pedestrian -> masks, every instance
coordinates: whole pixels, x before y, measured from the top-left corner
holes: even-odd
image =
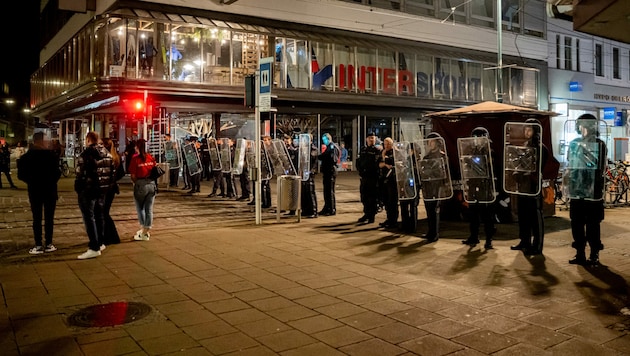
[[[132,159],[129,170],[134,187],[134,200],[139,222],[141,229],[136,232],[134,236],[134,240],[139,241],[148,241],[150,238],[150,229],[152,228],[153,216],[153,207],[156,194],[156,182],[150,178],[151,172],[156,163],[155,159],[146,151],[146,141],[143,139],[139,139],[135,148],[136,152]]]
[[[539,121],[535,119],[529,119],[525,121],[531,125],[524,125],[524,133],[525,141],[523,146],[529,148],[526,155],[521,156],[520,161],[529,160],[529,163],[534,162],[535,167],[530,167],[537,169],[533,172],[529,171],[521,172],[515,171],[513,175],[515,180],[518,184],[518,192],[523,193],[517,195],[517,211],[519,231],[519,242],[516,246],[511,246],[511,250],[521,250],[527,255],[542,255],[544,240],[543,199],[542,192],[542,169],[545,165],[549,154],[548,149],[542,144],[540,133],[541,126]],[[528,164],[524,161],[522,165]]]
[[[345,143],[341,143],[340,146],[341,153],[340,156],[340,162],[343,163],[348,161],[348,151],[346,147],[345,148]]]
[[[199,169],[195,169],[195,172],[192,173],[191,166],[187,164],[188,179],[190,183],[190,191],[186,194],[191,194],[200,193],[200,185],[202,174],[202,167],[196,165],[192,166]],[[192,145],[192,149],[196,159],[195,160],[198,165],[199,161],[198,157],[200,153],[201,147],[201,143],[199,142],[197,137],[191,137],[190,141]]]
[[[229,154],[229,160],[223,156],[224,161],[229,163],[228,167],[223,167],[223,178],[225,182],[226,186],[226,198],[236,198],[237,194],[235,181],[234,177],[232,173],[232,164],[234,161],[234,143],[232,139],[228,138],[223,140],[223,144],[228,146],[226,147],[222,147],[222,153]]]
[[[493,157],[490,145],[489,133],[487,129],[482,127],[476,127],[471,133],[471,138],[465,139],[473,143],[470,147],[470,151],[462,153],[470,158],[470,161],[460,156],[460,164],[462,175],[468,175],[464,177],[465,183],[464,191],[465,199],[468,204],[469,218],[469,228],[470,234],[468,238],[462,241],[462,243],[473,247],[479,243],[479,228],[483,222],[486,241],[483,247],[488,250],[493,248],[492,242],[495,231],[494,220],[494,213],[493,204],[496,198],[495,190],[494,186]],[[466,166],[464,162],[471,165]]]
[[[6,177],[11,189],[19,189],[14,184],[12,180],[10,169],[10,157],[11,153],[8,145],[5,143],[0,146],[0,188],[2,188],[1,173],[4,173]]]
[[[340,155],[339,147],[333,142],[332,137],[329,133],[324,133],[322,136],[322,142],[326,149],[317,157],[321,162],[320,170],[323,176],[323,183],[324,205],[323,209],[319,213],[319,215],[326,216],[331,216],[336,215],[335,187],[337,172],[337,165]]]
[[[114,167],[114,179],[111,183],[110,186],[105,195],[103,209],[104,229],[102,245],[106,246],[120,243],[120,238],[114,221],[110,214],[111,209],[115,196],[120,193],[118,181],[126,174],[122,165],[121,158],[117,151],[113,141],[111,138],[103,138],[102,143],[105,148],[111,154]]]
[[[222,164],[221,162],[220,151],[216,140],[212,137],[208,138],[209,153],[211,161],[211,166],[210,166],[213,183],[212,193],[208,195],[209,198],[217,196],[217,191],[219,191],[219,197],[225,197],[225,184],[223,180]]]
[[[263,141],[261,152],[261,194],[260,192],[261,199],[261,208],[270,208],[272,199],[271,198],[271,191],[270,182],[272,167],[268,160],[269,152],[273,150],[273,145],[271,136],[267,135],[262,137]],[[269,175],[265,176],[262,172],[262,168],[266,166]],[[254,198],[249,204],[254,205],[256,200]],[[266,164],[262,162],[267,162]]]
[[[34,236],[35,246],[28,252],[34,255],[46,252],[53,252],[57,250],[53,243],[54,217],[58,195],[57,184],[61,175],[56,154],[45,145],[43,132],[38,132],[33,135],[33,145],[17,162],[18,173],[18,178],[27,184],[28,194],[33,221],[32,227]],[[44,218],[44,241],[42,241],[42,215]]]
[[[201,179],[206,179],[206,181],[210,181],[211,177],[211,161],[209,148],[207,136],[201,139],[200,155],[202,167]]]
[[[569,145],[567,173],[566,173],[570,203],[570,216],[573,241],[572,246],[576,251],[575,257],[568,262],[572,264],[584,265],[589,264],[595,265],[599,264],[599,253],[604,247],[601,241],[600,230],[600,225],[604,217],[604,204],[603,199],[605,179],[604,177],[607,159],[607,148],[605,144],[599,137],[598,121],[592,114],[583,114],[576,121],[576,129],[581,136],[573,140]],[[590,248],[590,259],[586,260],[585,250],[587,242]]]
[[[391,137],[384,138],[383,148],[379,162],[380,173],[379,176],[379,191],[381,194],[382,200],[385,206],[386,216],[386,220],[378,225],[381,227],[388,228],[396,228],[399,215],[398,204],[398,197],[396,177],[394,157],[394,143]]]
[[[98,133],[91,131],[86,134],[86,148],[78,158],[76,172],[76,176],[74,188],[78,195],[78,202],[82,215],[87,234],[89,239],[89,243],[87,251],[77,257],[79,260],[88,259],[100,256],[104,240],[104,204],[105,196],[112,183],[114,170],[112,156],[102,145],[98,145]]]
[[[357,159],[357,168],[360,178],[360,197],[363,208],[363,215],[359,218],[357,222],[362,223],[373,223],[378,210],[378,200],[376,192],[378,191],[379,171],[379,161],[381,157],[381,150],[375,146],[377,136],[373,133],[368,133],[365,143],[361,150]]]

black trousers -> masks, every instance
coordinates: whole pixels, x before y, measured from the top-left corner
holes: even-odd
[[[378,209],[378,194],[376,193],[378,190],[378,178],[361,178],[360,185],[360,193],[361,201],[363,205],[363,210],[364,216],[369,219],[373,219],[377,213]]]
[[[479,230],[481,222],[483,221],[486,240],[486,242],[491,242],[495,231],[494,222],[494,211],[492,203],[469,203],[469,217],[470,239],[479,239]]]
[[[604,208],[603,201],[592,201],[573,199],[570,202],[570,213],[572,236],[574,241],[572,245],[576,250],[578,254],[583,255],[587,242],[591,249],[591,253],[596,253],[603,248],[601,241],[601,235],[600,224],[604,217]]]
[[[317,214],[317,201],[315,188],[315,184],[312,174],[307,181],[301,181],[301,214],[305,216],[312,216]]]
[[[424,203],[427,216],[428,230],[426,234],[428,238],[433,238],[439,235],[439,223],[440,215],[439,217],[441,202],[438,200],[431,200],[429,201],[425,200]]]
[[[416,232],[417,228],[418,212],[418,198],[401,200],[400,201],[400,207],[401,223],[403,231],[408,233],[412,233]]]
[[[114,199],[116,195],[116,189],[112,188],[106,193],[103,206],[104,230],[102,243],[106,245],[115,244],[120,243],[120,239],[115,223],[110,214],[111,207]]]
[[[544,224],[542,208],[542,196],[523,196],[519,195],[517,200],[519,231],[519,236],[522,246],[530,246],[539,251],[542,251],[544,239]]]
[[[54,217],[57,200],[57,192],[33,192],[29,191],[28,193],[33,222],[32,226],[34,235],[35,246],[44,246],[52,243],[54,227]],[[42,216],[44,219],[44,227],[45,245],[42,244]]]
[[[323,186],[324,202],[324,206],[321,212],[328,213],[336,213],[335,185],[336,181],[336,175],[331,173],[323,173]]]

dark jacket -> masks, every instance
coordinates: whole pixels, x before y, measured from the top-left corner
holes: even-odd
[[[326,148],[326,149],[323,153],[319,154],[318,158],[321,162],[320,171],[325,175],[336,175],[337,163],[337,157],[339,157],[338,153],[338,149],[334,143],[330,143]]]
[[[95,198],[105,194],[110,187],[115,182],[114,175],[114,164],[111,155],[103,146],[94,144],[85,149],[78,158],[77,162],[75,183],[74,188],[76,193],[85,194],[90,197]]]
[[[379,170],[378,163],[381,158],[381,151],[377,147],[373,146],[364,146],[361,150],[359,156],[357,160],[357,167],[360,177],[370,179],[378,179],[379,174]]]
[[[40,193],[57,193],[57,184],[61,174],[59,167],[59,160],[55,152],[51,150],[32,147],[17,161],[18,174],[18,178],[27,184],[29,192]]]

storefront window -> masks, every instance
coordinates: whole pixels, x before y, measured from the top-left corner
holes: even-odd
[[[467,99],[468,74],[467,71],[467,62],[454,60],[451,60],[451,66],[450,75],[444,84],[446,85],[445,89],[449,91],[452,99],[466,101]]]
[[[308,89],[310,84],[309,78],[310,68],[309,63],[311,56],[308,50],[307,41],[303,40],[289,39],[286,40],[286,54],[284,58],[286,62],[287,78],[286,88],[299,88]]]
[[[337,66],[335,69],[336,83],[337,89],[341,91],[357,92],[357,85],[356,81],[357,75],[357,66],[354,46],[336,45],[334,47],[334,60]]]
[[[94,71],[97,77],[108,75],[108,72],[105,71],[106,53],[106,41],[108,38],[106,28],[106,23],[98,21],[94,26]]]
[[[457,0],[439,0],[439,18],[445,22],[456,23],[460,24],[465,23],[466,19],[465,12],[465,2]]]
[[[151,78],[158,74],[163,74],[163,69],[164,67],[161,58],[158,54],[159,53],[156,42],[156,38],[163,40],[165,35],[163,32],[159,33],[157,24],[153,22],[141,22],[138,33],[138,42],[139,76],[143,78]],[[156,60],[160,58],[162,73],[156,70]]]
[[[201,55],[201,32],[198,28],[181,26],[171,32],[171,47],[167,53],[167,57],[171,63],[171,79],[176,81],[197,82],[201,81],[201,68],[202,64]]]
[[[425,98],[429,98],[432,97],[433,91],[433,58],[429,56],[416,55],[416,80],[417,86],[416,88],[417,96]]]
[[[129,78],[137,78],[138,58],[138,38],[137,21],[132,19],[128,20],[127,31],[127,45],[126,66],[126,76]]]
[[[333,44],[326,43],[312,42],[312,52],[311,65],[313,76],[313,83],[312,90],[318,90],[323,89],[330,90],[334,90],[334,79],[333,75],[334,71],[334,67]]]
[[[483,101],[496,101],[496,92],[497,88],[496,77],[496,69],[487,69],[482,71],[483,73],[482,85],[483,87]],[[492,65],[484,65],[484,67],[495,67]]]
[[[398,78],[397,91],[398,95],[409,96],[414,96],[416,92],[415,88],[416,86],[415,80],[416,76],[414,73],[416,73],[416,62],[414,54],[404,53],[398,52]]]
[[[273,70],[274,78],[274,85],[280,88],[286,88],[287,78],[287,64],[284,59],[286,56],[286,40],[283,38],[278,38],[275,40],[274,59],[275,57],[274,72]]]
[[[109,36],[108,51],[109,76],[114,77],[119,77],[124,75],[124,68],[126,53],[127,52],[126,47],[127,42],[126,39],[126,33],[125,20],[118,18],[111,18],[108,27]]]
[[[363,93],[376,93],[377,83],[377,79],[376,70],[377,66],[376,61],[376,49],[357,48],[357,64],[356,81],[358,92]]]
[[[377,50],[377,62],[378,66],[377,75],[377,86],[378,90],[377,93],[396,95],[397,93],[397,78],[396,52],[383,50]]]
[[[435,14],[434,4],[434,0],[406,0],[405,2],[404,11],[415,15],[428,16],[433,17]]]
[[[467,94],[468,92],[467,101],[482,101],[482,85],[483,71],[481,63],[468,62],[467,65],[467,71],[468,75],[467,82]]]
[[[478,0],[470,3],[471,11],[472,14],[471,19],[471,24],[486,27],[495,27],[494,18],[495,0]]]

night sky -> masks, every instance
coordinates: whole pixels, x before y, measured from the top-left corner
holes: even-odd
[[[0,83],[8,83],[10,91],[8,95],[22,101],[27,102],[29,95],[29,77],[38,68],[39,36],[39,0],[20,0],[18,1],[0,1],[0,24],[3,53],[0,57]],[[7,94],[0,91],[0,96],[4,98]]]

